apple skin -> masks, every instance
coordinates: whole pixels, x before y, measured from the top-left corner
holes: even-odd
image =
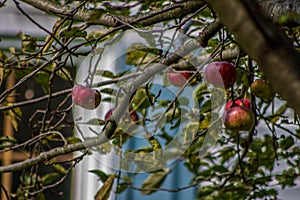
[[[248,131],[253,128],[253,127],[255,123],[255,117],[253,112],[252,109],[244,106],[236,106],[231,108],[224,112],[223,121],[226,128],[233,131]]]
[[[188,80],[189,78],[193,76],[193,73],[186,72],[182,72],[178,71],[179,72],[168,72],[167,74],[167,78],[170,83],[175,86],[180,87],[184,85]]]
[[[76,84],[78,85],[74,85],[72,89],[72,99],[74,104],[84,108],[90,110],[97,108],[101,101],[101,95],[99,91],[80,85]]]
[[[237,74],[236,69],[232,63],[225,61],[221,61],[219,62],[213,62],[207,65],[206,69],[205,67],[204,75],[207,82],[215,86],[216,87],[223,88],[227,89],[234,85],[234,82],[235,84]]]
[[[225,111],[226,111],[233,107],[238,106],[243,106],[249,108],[251,108],[251,100],[247,98],[243,99],[238,99],[234,101],[234,105],[233,106],[233,102],[232,100],[228,102],[227,103],[225,107]]]
[[[84,87],[80,85],[74,85],[72,89],[72,100],[75,105],[79,105],[81,101],[77,94],[79,90],[80,90]]]
[[[131,121],[134,123],[138,123],[139,119],[139,118],[136,112],[134,112],[130,109],[129,111],[130,113]],[[106,114],[104,120],[105,118],[105,121],[109,120],[114,110],[115,109],[110,109]],[[127,120],[129,116],[128,117],[127,115],[129,115],[129,113],[127,114],[126,112],[126,117],[125,120]]]

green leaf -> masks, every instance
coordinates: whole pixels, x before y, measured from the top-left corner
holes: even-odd
[[[151,136],[148,140],[152,147],[154,151],[158,151],[162,149],[161,145],[157,139],[152,136],[152,138]]]
[[[197,133],[198,127],[199,127],[199,123],[197,122],[192,122],[188,123],[183,129],[184,141],[184,143],[188,143],[193,141],[195,137],[195,134],[193,133]]]
[[[101,170],[95,169],[93,170],[89,170],[89,172],[90,172],[98,176],[98,178],[104,183],[108,178],[110,176]]]
[[[207,100],[201,107],[200,112],[201,114],[205,113],[210,112],[212,108],[211,101],[212,100]]]
[[[19,123],[22,119],[22,112],[20,108],[21,107],[16,107],[7,111],[5,111],[5,114],[8,115],[11,121],[10,121],[15,131],[18,131],[18,127]],[[6,103],[7,106],[12,105],[12,103]]]
[[[122,183],[121,183],[117,186],[117,190],[116,193],[119,194],[125,191],[128,187],[128,183],[124,182]]]
[[[108,98],[104,98],[100,101],[102,102],[113,103],[115,102],[115,98],[107,97]]]
[[[181,114],[180,112],[182,111],[177,107],[176,106],[174,111],[174,108],[169,110],[169,111],[164,114],[164,117],[166,117],[167,121],[165,122],[169,123],[167,122],[172,122],[173,124],[173,121],[172,120],[180,118]],[[177,127],[179,126],[174,126]]]
[[[71,29],[67,28],[69,29],[63,29],[65,30],[61,31],[60,36],[66,38],[80,37],[84,37],[87,36],[87,32],[82,30],[81,31],[81,27],[72,27]]]
[[[0,8],[4,7],[6,3],[6,1],[4,1],[0,3]]]
[[[71,76],[70,71],[66,70],[68,69],[62,68],[61,69],[56,71],[56,73],[59,77],[65,81],[67,81],[71,80],[72,74]]]
[[[262,153],[262,143],[261,139],[257,138],[256,138],[253,140],[255,141],[250,144],[250,149],[254,151],[255,153],[260,154]]]
[[[97,151],[101,154],[106,154],[110,152],[111,152],[112,148],[112,147],[111,143],[107,142],[106,143],[99,145],[96,147]]]
[[[41,179],[41,183],[44,185],[48,185],[54,183],[55,181],[59,181],[58,180],[61,175],[59,173],[53,172],[55,173],[51,173],[44,175]]]
[[[138,35],[144,38],[150,46],[155,46],[155,39],[151,30],[148,31],[150,32],[144,31],[146,32],[139,32],[139,31],[136,33],[140,34]],[[159,54],[159,51],[157,49],[151,48],[153,52],[154,53]],[[145,29],[144,25],[143,27],[140,27],[144,29]]]
[[[93,75],[98,76],[100,76],[108,78],[114,78],[115,77],[113,72],[105,70],[96,70],[95,74]]]
[[[115,175],[113,174],[111,175],[110,175],[104,183],[102,187],[100,188],[95,196],[95,200],[107,200],[109,198],[112,187],[112,186],[114,182]]]
[[[94,125],[101,126],[105,124],[106,122],[104,120],[96,118],[92,118],[94,119],[90,119],[89,121],[85,122],[78,122],[78,124]]]
[[[228,172],[228,169],[225,167],[220,165],[216,165],[211,168],[216,172],[218,172],[223,173]]]
[[[154,172],[148,176],[148,178],[143,182],[142,187],[144,189],[149,189],[154,188],[156,189],[160,187],[167,176],[171,171],[170,169],[163,169],[165,170],[161,171]],[[143,192],[142,190],[142,194],[147,195],[149,195],[156,191],[154,190],[144,190]]]
[[[267,183],[272,181],[271,177],[269,176],[265,176],[267,177],[262,177],[254,178],[254,182],[255,184],[264,185]]]
[[[108,13],[113,14],[117,16],[117,15],[126,16],[130,15],[131,11],[130,13],[130,6],[126,7],[124,7],[121,9],[120,9],[116,6],[115,6],[108,2],[110,1],[105,1],[105,2],[101,4],[101,5],[105,7],[105,11]],[[104,0],[99,1],[99,0],[96,2],[101,2]]]
[[[207,84],[205,83],[201,83],[203,84],[199,84],[196,88],[194,92],[195,92],[196,97],[200,98],[201,97],[205,94],[208,94],[209,92],[207,86]]]
[[[57,134],[52,134],[46,137],[46,139],[50,141],[61,142],[62,141],[61,137]]]
[[[45,195],[41,192],[40,192],[35,196],[35,200],[45,200]]]
[[[159,106],[163,107],[167,107],[171,101],[169,100],[159,100],[158,102]],[[300,132],[300,131],[299,130],[299,132]]]
[[[280,147],[284,149],[285,150],[287,150],[294,145],[294,140],[292,136],[289,136],[284,139],[280,141]]]
[[[166,145],[167,145],[174,139],[173,135],[170,134],[169,136],[168,131],[166,131],[164,127],[162,129],[161,127],[161,132],[158,134],[157,135],[159,138],[164,140],[166,142],[162,142]]]
[[[87,35],[87,39],[92,40],[90,39],[95,39],[100,37],[106,33],[105,30],[94,30],[96,31],[92,31]],[[109,38],[107,37],[106,37],[104,38]]]
[[[209,128],[211,124],[211,117],[210,115],[206,115],[200,122],[199,124],[198,131],[199,132],[201,132]]]
[[[133,150],[126,150],[124,156],[124,160],[128,161],[125,163],[129,163],[130,161],[134,161],[134,162],[138,167],[139,170],[148,171],[150,171],[154,169],[152,168],[158,169],[163,168],[166,163],[164,162],[166,162],[162,156],[161,155],[161,151],[155,151],[154,152],[153,147],[141,147],[141,148]]]
[[[4,148],[9,147],[15,144],[17,144],[17,141],[14,137],[10,136],[4,136],[0,137],[0,148]]]
[[[52,167],[58,172],[62,174],[67,174],[68,172],[67,171],[62,165],[58,164],[52,164]]]
[[[150,102],[147,94],[147,91],[151,99],[153,95],[148,91],[145,90],[147,89],[143,87],[139,87],[136,91],[136,92],[133,98],[132,97],[132,102],[134,109],[143,108],[147,108],[150,106]]]
[[[294,169],[292,167],[291,169],[285,170],[282,172],[282,174],[276,176],[276,178],[279,182],[281,185],[282,189],[283,189],[287,186],[295,186],[296,184],[294,182],[297,176],[296,177],[296,173]]]
[[[278,110],[272,115],[268,117],[270,119],[270,123],[273,124],[275,124],[286,111],[288,108],[287,104],[283,104],[279,109],[278,107]]]
[[[16,194],[17,200],[27,200],[25,191],[23,191],[25,190],[19,187],[17,190],[17,193]]]
[[[136,66],[140,65],[145,64],[152,60],[157,56],[155,55],[160,53],[159,49],[148,47],[142,43],[135,43],[128,47],[128,48],[126,52],[126,56],[125,61],[127,65],[134,65]]]
[[[284,25],[299,25],[300,23],[300,17],[298,12],[292,11],[293,12],[289,12],[281,16],[279,20],[278,19],[279,24]]]
[[[43,71],[39,71],[34,77],[34,79],[40,86],[46,95],[47,94],[48,94],[50,90],[49,88],[49,84],[50,76],[47,72]]]
[[[103,88],[105,89],[101,89],[100,92],[101,94],[105,94],[112,95],[113,93],[117,93],[115,92],[117,91],[111,88]]]
[[[206,187],[202,187],[198,192],[198,198],[202,198],[207,196],[208,195],[209,195],[215,191],[216,191],[216,188],[211,186],[204,186]]]
[[[67,137],[67,140],[68,144],[74,144],[82,141],[79,139],[79,138],[71,136],[72,137]]]
[[[220,151],[222,161],[220,162],[223,164],[227,161],[231,159],[232,157],[236,156],[236,152],[233,147],[229,146],[227,147],[226,147],[221,150]]]
[[[22,52],[34,52],[36,51],[37,43],[37,39],[28,35],[23,34],[25,33],[20,32],[18,35],[22,40]]]

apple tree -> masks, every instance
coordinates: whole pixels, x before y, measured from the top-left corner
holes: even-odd
[[[119,194],[130,188],[147,195],[160,191],[176,192],[197,186],[197,198],[202,199],[278,199],[278,190],[296,186],[296,180],[300,172],[299,122],[300,104],[300,62],[299,47],[300,3],[296,0],[203,0],[173,1],[159,0],[152,1],[130,0],[125,1],[81,0],[12,0],[16,10],[45,34],[44,38],[36,38],[26,33],[19,34],[21,48],[13,47],[0,52],[0,106],[1,115],[10,119],[15,134],[8,136],[3,129],[0,139],[0,150],[2,154],[17,151],[26,155],[26,159],[0,167],[0,175],[12,172],[21,172],[20,183],[16,192],[9,191],[1,185],[7,199],[45,199],[44,192],[62,183],[84,157],[96,155],[105,158],[113,156],[117,164],[108,166],[114,169],[114,173],[107,173],[99,169],[92,169],[89,173],[95,174],[103,184],[95,195],[95,199],[107,199],[111,193]],[[163,188],[162,184],[178,163],[194,175],[189,184],[181,188]],[[26,4],[56,19],[52,28],[47,29],[23,9]],[[40,95],[33,98],[22,98],[22,90],[31,80],[39,84]],[[149,177],[137,184],[134,178],[140,173],[147,173]],[[51,167],[51,172],[44,174],[39,171],[42,166]],[[23,141],[17,138],[19,132],[26,130]],[[6,1],[2,1],[0,9],[5,12]],[[27,113],[23,110],[29,106],[34,109]],[[66,134],[66,129],[71,129],[73,134]],[[62,161],[62,155],[70,155]]]

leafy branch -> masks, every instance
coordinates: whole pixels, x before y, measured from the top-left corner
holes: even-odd
[[[199,35],[195,40],[193,40],[181,47],[174,53],[161,60],[160,63],[153,66],[151,66],[144,70],[144,72],[137,77],[129,84],[124,87],[126,91],[126,95],[122,98],[113,113],[116,121],[109,121],[105,128],[99,135],[99,137],[87,140],[79,143],[66,145],[62,147],[58,147],[51,150],[47,152],[42,152],[37,156],[33,158],[17,163],[12,164],[8,166],[0,166],[0,173],[8,172],[25,169],[29,167],[51,159],[57,156],[70,153],[76,151],[102,144],[108,141],[112,136],[117,127],[116,124],[121,117],[123,112],[127,107],[127,103],[130,99],[131,95],[136,89],[138,87],[158,72],[159,72],[166,68],[170,65],[179,61],[181,57],[186,55],[193,50],[198,47],[198,43],[195,41],[199,41],[202,36],[203,35]],[[35,75],[32,73],[27,76]]]
[[[265,17],[264,13],[254,1],[242,0],[226,0],[227,5],[224,9],[224,1],[217,1],[207,0],[207,2],[218,14],[222,22],[236,37],[238,43],[241,47],[252,59],[256,61],[274,88],[282,97],[288,101],[290,106],[294,108],[297,113],[300,113],[300,90],[300,72],[298,68],[300,64],[300,58],[299,53],[295,50],[290,41],[282,30],[277,27],[270,19]]]

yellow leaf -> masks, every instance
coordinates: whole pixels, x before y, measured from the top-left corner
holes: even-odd
[[[149,195],[157,190],[151,190],[154,189],[158,189],[160,187],[167,176],[171,171],[170,169],[166,169],[162,171],[153,172],[144,182],[143,181],[142,188],[146,190],[142,191],[142,194]],[[150,190],[147,190],[148,189]]]
[[[95,200],[107,200],[109,198],[113,183],[114,183],[115,174],[111,174],[113,175],[110,175],[101,188],[100,188],[95,196]]]

